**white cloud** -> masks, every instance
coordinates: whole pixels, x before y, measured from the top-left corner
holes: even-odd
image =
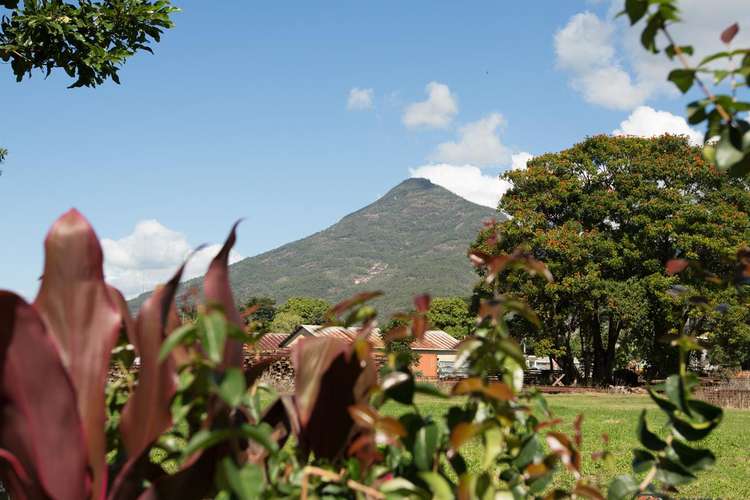
[[[586,101],[611,109],[632,110],[652,98],[662,95],[677,96],[678,92],[666,79],[667,74],[679,64],[675,61],[670,61],[663,53],[651,54],[640,45],[640,35],[643,29],[643,21],[631,28],[625,16],[615,19],[616,13],[622,9],[622,0],[611,0],[609,9],[604,19],[590,12],[583,12],[572,16],[567,24],[556,33],[554,42],[558,66],[570,73],[570,85],[580,93]],[[669,30],[678,44],[693,45],[697,51],[692,60],[697,61],[707,54],[725,49],[718,37],[725,27],[736,21],[742,26],[750,27],[750,11],[745,0],[682,0],[679,5],[683,22],[672,25]],[[750,45],[750,30],[740,30],[733,45],[739,47]],[[667,46],[664,38],[656,38],[660,48]]]
[[[426,91],[429,95],[427,100],[410,104],[405,111],[402,120],[405,125],[410,128],[424,127],[439,128],[443,128],[448,126],[458,111],[458,106],[455,98],[447,85],[432,81],[426,87]]]
[[[447,142],[438,145],[436,150],[429,158],[434,161],[443,162],[457,165],[468,164],[481,166],[502,164],[510,161],[511,157],[510,151],[501,141],[497,131],[506,123],[503,116],[498,113],[493,113],[481,119],[463,126],[459,130],[459,140],[455,142]]]
[[[510,183],[496,176],[483,174],[479,167],[468,165],[461,166],[445,164],[433,164],[410,169],[410,177],[415,178],[425,178],[472,202],[493,208],[497,208],[498,203],[503,194],[510,188]]]
[[[652,137],[667,134],[687,136],[691,144],[698,145],[702,144],[703,134],[689,126],[685,119],[681,117],[665,111],[659,111],[647,106],[640,106],[633,111],[622,123],[621,121],[619,128],[613,131],[613,135],[629,135],[643,137]]]
[[[373,96],[374,92],[372,88],[362,89],[355,87],[349,91],[347,103],[347,110],[368,110],[373,108]]]
[[[586,101],[613,109],[631,109],[644,101],[650,92],[649,84],[634,81],[621,66],[615,57],[616,52],[613,40],[615,29],[613,23],[602,20],[592,12],[584,12],[575,15],[570,19],[567,25],[556,33],[554,42],[558,66],[571,73],[571,86],[582,94]]]
[[[137,223],[132,233],[118,240],[106,239],[101,240],[104,256],[105,275],[108,282],[119,289],[128,299],[141,293],[153,290],[156,285],[167,281],[193,250],[184,234],[168,229],[156,220],[146,220]],[[205,274],[209,264],[221,247],[219,243],[202,248],[192,256],[185,270],[183,277],[187,279]],[[233,250],[230,254],[230,264],[243,258]]]
[[[522,170],[526,169],[528,161],[532,160],[534,156],[527,152],[520,152],[512,155],[511,158],[511,170]]]

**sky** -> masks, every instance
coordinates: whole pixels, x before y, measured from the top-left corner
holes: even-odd
[[[664,80],[672,64],[663,55],[649,56],[638,45],[639,29],[628,29],[623,18],[614,19],[621,2],[602,0],[475,1],[285,2],[214,2],[177,0],[176,27],[165,34],[152,55],[139,54],[123,65],[120,85],[109,83],[94,89],[66,89],[71,80],[59,71],[45,80],[40,73],[18,84],[7,66],[0,63],[0,145],[10,151],[0,177],[0,286],[33,298],[43,264],[43,238],[54,220],[72,206],[87,215],[103,242],[107,278],[131,297],[168,278],[197,244],[209,245],[191,260],[189,276],[202,273],[234,221],[244,217],[233,259],[251,256],[319,231],[374,200],[409,176],[425,177],[472,201],[494,207],[509,185],[497,175],[510,168],[522,168],[533,155],[562,150],[592,134],[656,135],[667,132],[684,134],[697,143],[703,135],[683,121],[684,105],[692,96],[681,96]],[[743,0],[681,1],[685,25],[674,28],[675,38],[717,50],[720,30],[737,20],[741,24],[737,45],[750,43],[750,11]]]

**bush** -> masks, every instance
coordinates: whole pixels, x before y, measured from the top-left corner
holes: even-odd
[[[470,378],[457,382],[448,395],[431,385],[416,382],[402,356],[390,355],[378,378],[367,338],[376,325],[376,311],[366,303],[380,293],[365,293],[332,307],[325,316],[329,324],[360,325],[360,335],[352,342],[331,338],[304,339],[294,346],[295,394],[281,396],[263,408],[258,378],[274,358],[243,368],[242,348],[262,335],[245,329],[229,289],[227,259],[235,240],[235,228],[210,266],[204,282],[205,302],[197,307],[197,317],[181,325],[174,300],[183,269],[152,294],[133,321],[122,296],[103,281],[101,248],[91,227],[79,213],[71,210],[54,224],[47,238],[45,268],[39,295],[32,305],[10,292],[0,292],[0,414],[4,415],[0,477],[13,498],[207,498],[329,497],[334,498],[492,498],[504,491],[517,498],[546,495],[601,498],[600,486],[581,476],[581,417],[577,418],[573,437],[560,433],[542,395],[522,388],[523,354],[509,332],[507,317],[520,313],[535,322],[535,316],[523,303],[498,295],[481,303],[476,328],[460,345],[457,363],[468,362]],[[639,493],[673,492],[715,461],[711,451],[693,448],[691,443],[705,438],[721,422],[722,410],[691,398],[697,379],[686,371],[686,354],[696,346],[687,323],[684,334],[672,342],[680,352],[680,372],[649,392],[669,420],[660,436],[649,429],[644,411],[637,430],[643,448],[633,451],[634,474],[645,473],[643,480],[632,475],[616,477],[609,485],[608,498],[630,498]],[[419,296],[412,313],[398,318],[404,323],[384,334],[385,342],[421,337],[427,328],[428,296]],[[544,265],[517,251],[500,265],[496,258],[473,254],[472,260],[495,276],[509,262],[546,275]],[[419,393],[454,400],[448,411],[437,419],[421,414],[413,399]],[[468,441],[480,442],[484,450],[484,462],[470,471],[461,452]],[[577,479],[572,491],[550,490],[549,485],[559,470],[568,469]],[[390,400],[408,409],[399,419],[379,414],[379,409]],[[66,450],[64,461],[49,450]],[[141,365],[134,371],[135,354]]]

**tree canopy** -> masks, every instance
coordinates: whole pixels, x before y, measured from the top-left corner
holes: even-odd
[[[103,0],[98,2],[80,1],[76,4],[59,1],[38,1],[0,0],[0,7],[10,10],[0,19],[0,59],[9,63],[17,81],[21,81],[35,70],[43,71],[48,77],[54,69],[62,69],[70,77],[75,79],[69,87],[96,86],[110,79],[119,84],[118,71],[125,60],[140,51],[152,52],[151,42],[159,42],[164,30],[174,27],[170,15],[178,10],[167,0],[148,1],[144,0]]]
[[[308,297],[290,297],[282,306],[278,308],[277,317],[282,314],[293,314],[299,317],[301,320],[300,324],[321,324],[325,322],[327,312],[333,306],[329,302],[323,299]]]
[[[431,325],[436,328],[444,331],[457,338],[462,338],[467,335],[473,323],[473,319],[469,311],[469,306],[466,299],[459,297],[435,297],[431,302],[427,317]]]
[[[547,353],[556,358],[571,378],[580,378],[600,384],[610,383],[620,354],[619,363],[635,359],[646,363],[656,374],[673,368],[663,357],[667,351],[659,341],[675,331],[680,318],[680,299],[665,293],[674,285],[689,286],[710,297],[737,304],[732,297],[712,287],[699,270],[669,277],[663,266],[676,257],[692,260],[698,267],[719,273],[731,272],[736,251],[750,239],[750,195],[745,181],[724,176],[704,159],[699,148],[691,147],[684,137],[666,136],[654,139],[595,136],[561,152],[542,155],[529,162],[528,168],[504,174],[514,186],[503,197],[498,209],[512,218],[482,233],[476,246],[488,252],[502,254],[524,245],[536,258],[546,263],[555,278],[552,284],[512,271],[496,284],[502,292],[521,295],[538,312],[545,327],[536,333],[527,327],[529,337],[546,341]],[[747,339],[748,309],[737,308],[734,321],[724,323],[731,329],[722,333],[723,339]],[[582,362],[580,374],[574,363],[574,356]],[[735,358],[730,362],[740,364],[748,360]]]

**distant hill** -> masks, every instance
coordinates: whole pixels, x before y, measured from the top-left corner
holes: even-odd
[[[384,315],[409,308],[414,294],[429,292],[434,296],[460,295],[468,297],[477,278],[466,256],[466,251],[487,218],[498,216],[494,210],[472,203],[425,179],[408,179],[371,204],[347,216],[323,231],[256,256],[247,258],[230,266],[230,278],[237,301],[241,303],[251,296],[269,296],[282,304],[289,296],[310,296],[324,298],[334,303],[355,293],[367,290],[382,290],[388,293],[374,303]],[[143,295],[130,302],[136,308],[147,297]],[[200,278],[187,281],[187,286],[200,286]]]

